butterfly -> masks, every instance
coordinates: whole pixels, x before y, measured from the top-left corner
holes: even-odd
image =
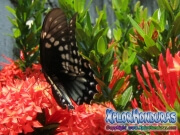
[[[76,104],[80,105],[84,103],[90,104],[90,102],[93,98],[94,94],[97,93],[96,87],[97,83],[94,77],[94,73],[93,72],[88,61],[82,57],[78,51],[78,49],[75,35],[76,21],[76,14],[72,18],[68,23],[65,13],[59,8],[55,8],[50,11],[46,16],[43,23],[41,35],[40,40],[40,61],[42,66],[42,70],[47,80],[51,85],[53,95],[57,103],[63,108],[74,109],[71,99],[73,99]]]

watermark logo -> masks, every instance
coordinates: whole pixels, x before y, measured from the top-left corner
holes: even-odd
[[[153,112],[149,111],[145,112],[140,111],[137,109],[131,110],[133,111],[128,111],[118,112],[111,109],[106,109],[106,117],[105,119],[106,125],[105,129],[107,130],[116,131],[124,131],[128,130],[132,131],[143,130],[154,130],[158,131],[173,130],[177,130],[177,128],[175,124],[177,121],[177,117],[175,112],[160,112],[162,111],[157,112]]]

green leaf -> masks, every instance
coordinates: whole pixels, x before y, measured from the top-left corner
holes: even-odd
[[[140,1],[137,1],[134,6],[134,12],[138,12],[137,11],[140,7],[141,4]]]
[[[123,62],[127,62],[128,60],[128,50],[126,49],[124,49],[122,57]]]
[[[93,29],[93,33],[96,33],[96,30],[97,32],[100,25],[101,20],[102,22],[102,18],[104,14],[104,12],[100,12],[100,14]]]
[[[160,22],[161,32],[164,31],[164,30],[166,26],[166,19],[165,10],[160,11],[159,9],[160,14],[161,13],[160,17],[160,21],[158,22]]]
[[[6,6],[6,8],[15,18],[16,16],[16,11],[12,8],[8,6]]]
[[[84,0],[74,0],[74,8],[76,12],[81,13],[84,11],[84,6],[86,1]]]
[[[93,45],[97,44],[98,39],[102,36],[104,35],[105,29],[104,28],[100,30],[95,34],[94,34],[92,42]]]
[[[117,0],[112,0],[112,3],[113,9],[117,9],[118,10],[121,6],[121,2]]]
[[[91,34],[92,32],[92,26],[90,16],[88,11],[86,15],[86,20],[88,29],[90,32]]]
[[[78,41],[87,41],[87,36],[85,32],[84,33],[83,29],[76,29],[76,37]],[[83,46],[81,47],[87,50],[89,49],[87,47],[85,43],[84,45],[83,43],[84,47]]]
[[[180,5],[180,0],[172,0],[170,1],[171,5],[171,6],[173,9],[174,10],[178,9]]]
[[[180,105],[178,100],[176,98],[176,101],[174,103],[174,108],[176,112],[180,112]]]
[[[119,7],[116,8],[122,7],[120,8],[124,11],[127,11],[129,7],[130,0],[121,0],[121,3],[118,1],[120,0],[117,0],[117,2],[121,4]],[[122,5],[123,4],[123,7]]]
[[[106,73],[104,77],[104,82],[108,84],[111,80],[112,79],[113,71],[113,66],[112,65],[107,69],[109,69]]]
[[[105,66],[104,64],[102,68],[102,73],[100,74],[105,74],[109,69],[113,63],[114,61],[114,59],[112,57]]]
[[[128,65],[131,65],[134,61],[136,57],[136,53],[134,52],[133,52],[130,57],[129,59],[128,57]]]
[[[16,28],[13,28],[13,34],[15,38],[18,38],[21,34],[20,30]]]
[[[165,106],[168,111],[173,111],[173,109],[167,102],[164,98],[163,93],[160,91],[157,92],[157,93],[160,99]]]
[[[171,15],[173,21],[174,16],[173,11],[171,7],[169,2],[166,0],[157,0],[158,4],[161,9],[161,10],[165,10],[164,9],[168,11]]]
[[[158,48],[158,47],[154,45],[155,46],[145,47],[144,48],[146,52],[147,52],[152,56],[158,56],[161,52]]]
[[[82,30],[83,29],[80,23],[76,22],[76,29],[81,29]]]
[[[154,40],[148,36],[146,35],[144,35],[144,40],[147,47],[154,46],[155,44]]]
[[[116,41],[120,41],[120,40],[122,36],[122,32],[120,28],[116,29],[113,29],[113,31],[114,37]]]
[[[180,11],[176,16],[174,22],[173,21],[172,35],[175,37],[180,34]]]
[[[132,97],[132,86],[130,86],[130,87],[126,89],[124,93],[122,95],[120,99],[117,99],[116,103],[118,106],[123,108],[123,110]]]
[[[98,39],[97,45],[97,49],[98,53],[102,54],[103,56],[105,54],[107,47],[104,40],[102,36]]]
[[[131,72],[131,66],[127,64],[126,64],[124,69],[123,70],[127,73],[125,74],[130,74]]]
[[[9,21],[16,27],[18,27],[17,21],[15,19],[8,17]]]
[[[106,51],[106,52],[101,61],[102,61],[103,65],[103,66],[107,64],[107,63],[113,59],[114,61],[113,53],[114,55],[114,53],[113,49],[110,49],[109,51],[109,47]]]
[[[154,26],[157,30],[161,31],[161,27],[159,21],[154,19],[155,18],[151,18],[151,21]]]
[[[89,58],[92,60],[94,61],[92,62],[99,63],[99,59],[96,55],[95,51],[93,49],[90,53]]]
[[[142,37],[144,38],[145,33],[139,25],[128,15],[128,17],[130,21],[133,26]]]
[[[114,97],[118,91],[119,91],[122,86],[124,82],[124,78],[122,78],[116,82],[111,91],[111,97],[114,98]]]

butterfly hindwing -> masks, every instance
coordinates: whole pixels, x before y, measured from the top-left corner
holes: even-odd
[[[67,104],[69,110],[73,108],[70,98],[72,98],[77,104],[81,104],[84,102],[89,104],[92,99],[94,94],[97,93],[96,88],[97,83],[94,78],[93,73],[87,60],[83,59],[81,55],[79,54],[75,36],[75,30],[76,16],[75,14],[68,24],[66,17],[64,13],[61,9],[57,8],[50,11],[45,18],[42,29],[40,44],[40,53],[42,68],[47,80],[48,80],[52,87],[54,97],[59,105],[65,108]]]

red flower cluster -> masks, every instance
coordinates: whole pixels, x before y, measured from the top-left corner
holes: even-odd
[[[14,135],[20,133],[24,133],[33,132],[33,127],[42,127],[42,126],[36,119],[36,117],[38,113],[42,113],[43,108],[51,106],[49,93],[52,92],[49,90],[51,90],[49,85],[45,80],[44,76],[40,72],[40,65],[33,65],[32,69],[27,69],[26,72],[22,72],[14,63],[12,60],[11,63],[3,68],[0,72],[0,111],[0,134],[6,135],[7,134],[12,134]]]
[[[145,86],[143,79],[138,70],[136,70],[137,79],[144,91],[144,92],[140,97],[141,104],[144,111],[167,111],[174,110],[175,106],[175,104],[180,104],[180,99],[179,95],[180,91],[180,84],[179,86],[180,78],[180,52],[176,53],[174,57],[173,57],[170,52],[167,48],[166,55],[166,59],[164,60],[162,53],[159,58],[158,67],[158,69],[153,69],[149,62],[147,62],[147,69],[143,64],[142,67],[143,75],[146,81],[146,83],[149,89]],[[133,99],[131,103],[132,103],[133,108],[137,108],[138,106],[136,99]],[[179,132],[169,132],[169,134],[173,134],[175,135]],[[158,79],[157,75],[158,76],[160,77]]]
[[[11,59],[11,63],[6,65],[0,72],[0,118],[0,134],[4,135],[11,134],[15,135],[19,133],[24,133],[24,134],[33,132],[35,128],[40,128],[44,126],[56,123],[60,124],[56,130],[54,134],[62,134],[67,135],[71,134],[75,135],[84,134],[111,134],[104,129],[105,125],[105,110],[108,106],[108,108],[113,108],[112,104],[108,103],[101,105],[96,104],[88,105],[84,104],[80,106],[74,104],[76,110],[65,110],[60,108],[57,104],[52,96],[51,89],[50,85],[46,81],[45,77],[41,71],[41,67],[40,64],[34,64],[31,68],[27,68],[25,72],[22,72],[15,64]],[[43,113],[45,114],[45,125],[42,125],[37,119],[37,115]],[[126,135],[127,132],[117,133],[118,134]]]
[[[164,61],[162,53],[161,56],[160,54],[158,65],[158,70],[153,68],[152,67],[148,61],[147,64],[147,69],[143,64],[142,66],[143,74],[146,81],[149,89],[151,91],[148,91],[144,84],[144,82],[138,70],[136,70],[136,72],[137,78],[140,84],[144,91],[144,94],[140,97],[142,104],[143,111],[144,110],[149,110],[153,111],[157,110],[166,111],[168,107],[169,108],[174,108],[174,105],[175,101],[179,103],[180,103],[179,96],[178,98],[178,94],[180,91],[180,87],[178,84],[180,80],[180,52],[178,52],[173,58],[170,53],[169,49],[167,49],[166,54],[166,61]],[[156,77],[156,74],[158,74],[159,78]],[[153,83],[155,84],[151,84],[151,81],[155,82]],[[137,105],[133,104],[135,108],[136,106]]]
[[[99,105],[95,104],[91,105],[84,105],[86,104],[79,106],[75,105],[75,110],[70,111],[66,110],[59,109],[61,110],[55,112],[60,116],[60,125],[57,129],[57,135],[71,135],[69,134],[78,135],[82,135],[101,134],[107,134],[108,132],[104,130],[105,124],[105,120],[104,122],[105,116],[105,112],[106,106]],[[112,107],[111,103],[110,105],[109,103],[107,107]],[[55,117],[56,117],[56,115],[52,115]]]

